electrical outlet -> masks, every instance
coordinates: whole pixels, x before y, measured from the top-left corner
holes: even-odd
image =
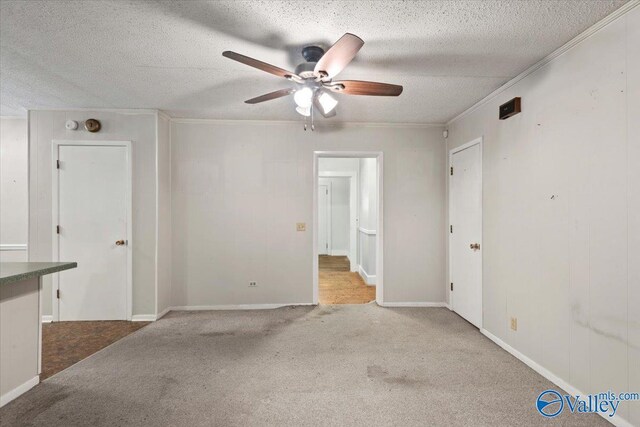
[[[517,331],[517,318],[513,317],[511,317],[510,320],[510,327],[513,331]]]
[[[296,226],[297,231],[306,231],[306,223],[297,223]]]
[[[249,282],[249,287],[257,287],[257,282],[253,281]]]

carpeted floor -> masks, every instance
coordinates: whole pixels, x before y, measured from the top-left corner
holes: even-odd
[[[42,372],[40,378],[43,380],[65,369],[83,359],[131,333],[145,326],[151,322],[107,321],[66,321],[43,324],[42,335]]]
[[[368,303],[375,300],[376,294],[376,290],[375,286],[370,286],[366,284],[358,273],[350,272],[350,264],[349,259],[345,256],[328,256],[324,255],[319,257],[319,304],[361,304]]]
[[[1,425],[72,426],[297,426],[320,425],[351,426],[357,425],[450,426],[526,426],[549,425],[549,421],[537,413],[534,404],[539,392],[555,386],[481,335],[478,330],[447,309],[431,308],[382,308],[374,304],[359,305],[309,306],[268,310],[196,312],[174,312],[50,378],[0,410]],[[608,425],[598,415],[571,415],[565,411],[552,424],[569,426]]]

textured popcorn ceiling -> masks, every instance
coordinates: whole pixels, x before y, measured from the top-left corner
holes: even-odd
[[[622,5],[625,1],[419,1],[320,1],[236,1],[208,2],[184,1],[1,1],[0,113],[4,115],[24,114],[24,108],[160,108],[175,117],[285,120],[298,119],[290,97],[255,105],[245,105],[243,100],[284,87],[290,83],[220,56],[223,50],[233,50],[291,70],[303,60],[298,51],[306,44],[330,45],[345,32],[357,33],[366,42],[356,59],[339,77],[403,84],[405,92],[398,98],[341,96],[337,121],[443,123]]]

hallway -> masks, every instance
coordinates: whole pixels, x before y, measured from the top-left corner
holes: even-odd
[[[319,258],[319,304],[365,304],[375,300],[376,294],[376,287],[365,284],[362,278],[359,274],[349,270],[349,259],[345,256],[333,256],[321,255]]]

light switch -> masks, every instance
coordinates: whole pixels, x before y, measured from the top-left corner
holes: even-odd
[[[306,231],[306,223],[297,223],[297,231]]]

